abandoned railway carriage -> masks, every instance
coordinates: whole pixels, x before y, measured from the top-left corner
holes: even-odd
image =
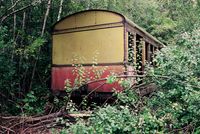
[[[129,75],[134,71],[133,64],[138,64],[141,66],[140,71],[143,71],[144,67],[145,61],[151,62],[152,60],[154,51],[161,48],[164,45],[151,35],[119,13],[114,12],[105,10],[87,10],[70,15],[64,18],[60,21],[55,24],[53,28],[52,37],[53,41],[52,52],[52,80],[51,87],[54,92],[61,91],[65,90],[66,79],[69,85],[74,86],[77,82],[78,73],[82,73],[82,79],[87,77],[94,81],[98,74],[98,78],[106,78],[109,74],[113,73],[118,74]],[[114,89],[120,91],[124,89],[117,83],[105,84],[105,81],[96,81],[91,83],[87,85],[87,91],[90,92],[94,90],[99,93],[109,93],[113,92],[113,87]],[[80,66],[78,71],[76,64],[81,64],[81,68]]]

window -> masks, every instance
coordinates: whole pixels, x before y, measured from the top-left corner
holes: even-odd
[[[153,45],[150,45],[150,64],[153,65],[153,59],[154,47]]]
[[[133,64],[134,62],[134,35],[130,32],[128,32],[128,62],[129,64]]]
[[[148,63],[150,63],[150,56],[151,54],[150,49],[150,45],[147,41],[145,44],[146,50],[145,49],[146,53],[145,51],[146,54],[146,58],[145,58]]]
[[[142,72],[142,65],[143,67],[142,62],[142,37],[141,36],[137,34],[136,37],[136,69],[140,72]]]

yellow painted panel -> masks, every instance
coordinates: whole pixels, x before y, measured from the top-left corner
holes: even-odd
[[[55,25],[54,30],[58,30],[71,28],[75,28],[76,26],[76,17],[75,16],[71,16],[67,18],[68,19],[63,20],[57,24]]]
[[[86,12],[80,13],[76,15],[76,27],[80,27],[87,26],[95,25],[96,24],[95,19],[96,19],[95,12],[96,11],[92,11],[90,12]]]
[[[111,28],[95,30],[78,32],[70,33],[63,34],[53,35],[53,64],[73,64],[72,59],[74,59],[76,54],[80,59],[80,57],[85,59],[83,62],[86,64],[90,64],[94,62],[94,61],[93,57],[97,54],[94,53],[98,52],[97,58],[97,63],[108,63],[123,62],[124,54],[124,48],[123,31],[123,27],[119,27],[115,28]],[[80,64],[83,61],[79,61]]]
[[[123,18],[117,14],[115,14],[111,12],[97,12],[96,15],[96,24],[102,24],[106,23],[119,22],[123,20]]]
[[[120,22],[124,19],[119,15],[111,12],[105,11],[87,11],[85,12],[81,12],[74,15],[66,18],[55,25],[55,29],[53,30],[59,30],[71,28],[81,27],[95,25],[110,23]]]

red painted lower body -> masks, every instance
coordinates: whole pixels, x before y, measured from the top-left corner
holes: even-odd
[[[90,81],[94,81],[86,86],[88,91],[103,92],[113,92],[113,88],[114,89],[117,91],[122,91],[123,89],[118,82],[115,82],[111,84],[106,83],[106,80],[97,81],[100,79],[106,78],[110,75],[114,73],[115,74],[121,74],[125,71],[123,65],[113,65],[109,66],[94,66],[96,67],[89,66],[85,66],[81,68],[78,69],[74,67],[52,67],[52,80],[51,87],[53,91],[61,91],[65,90],[65,85],[66,80],[70,81],[70,84],[72,88],[76,85],[77,85],[77,80],[75,83],[75,79],[80,78],[81,75],[79,74],[82,74],[82,80],[88,78],[90,78],[89,82]]]

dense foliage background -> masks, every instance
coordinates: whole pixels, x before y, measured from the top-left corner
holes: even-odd
[[[162,42],[166,44],[167,47],[158,52],[156,60],[157,68],[148,68],[148,76],[145,81],[155,82],[158,86],[157,91],[147,98],[141,98],[132,90],[119,95],[118,103],[114,106],[106,106],[102,108],[98,108],[93,117],[87,123],[80,121],[76,124],[71,126],[67,131],[78,133],[82,132],[87,133],[129,133],[133,132],[142,133],[174,132],[178,131],[187,132],[200,133],[200,43],[200,0],[103,0],[1,0],[0,3],[0,94],[0,112],[4,115],[24,115],[42,114],[45,110],[44,106],[48,103],[48,98],[51,98],[50,85],[51,45],[51,26],[63,17],[78,11],[89,9],[106,9],[116,11],[125,15],[157,38]]]

